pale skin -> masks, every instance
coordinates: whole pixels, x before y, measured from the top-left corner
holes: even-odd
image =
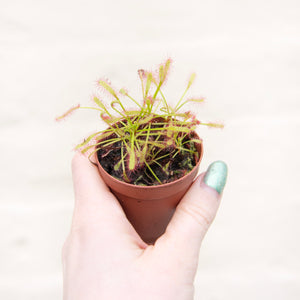
[[[72,168],[75,198],[75,206],[71,230],[63,248],[63,254],[64,300],[76,300],[123,299],[180,300],[193,299],[194,291],[193,284],[197,269],[200,246],[207,231],[215,216],[220,203],[221,196],[213,189],[207,186],[203,181],[204,172],[198,176],[176,209],[175,213],[164,234],[158,239],[154,245],[148,245],[142,241],[129,222],[117,200],[102,180],[96,167],[80,154],[75,154],[72,163]]]

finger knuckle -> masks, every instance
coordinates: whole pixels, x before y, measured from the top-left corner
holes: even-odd
[[[181,212],[185,214],[189,217],[191,218],[200,225],[205,227],[207,229],[212,222],[214,217],[213,217],[212,213],[207,210],[202,206],[199,204],[193,203],[192,205],[191,203],[187,204],[183,203],[181,206]]]

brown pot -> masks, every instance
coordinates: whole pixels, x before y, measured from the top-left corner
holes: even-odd
[[[199,159],[195,167],[185,176],[173,182],[165,184],[153,186],[139,186],[126,183],[116,179],[107,173],[102,167],[98,160],[97,155],[95,155],[97,164],[102,178],[107,185],[119,201],[127,217],[137,232],[145,242],[150,244],[154,243],[157,238],[163,234],[174,212],[177,205],[184,195],[192,183],[198,171],[203,154],[203,148],[202,144],[196,144],[199,155]]]

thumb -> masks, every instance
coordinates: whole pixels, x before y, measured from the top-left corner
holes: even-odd
[[[97,231],[97,236],[104,241],[116,242],[119,247],[124,240],[131,245],[132,242],[139,247],[145,248],[145,244],[138,235],[126,217],[124,212],[120,204],[105,184],[100,175],[97,168],[91,164],[87,158],[77,152],[72,161],[72,169],[75,197],[75,205],[71,230],[79,232],[94,239],[93,235],[95,228]],[[122,244],[123,249],[125,244]]]
[[[202,241],[207,231],[215,216],[220,203],[221,195],[226,182],[227,174],[227,167],[225,163],[221,161],[216,161],[210,165],[206,173],[201,174],[194,182],[186,194],[177,207],[174,215],[166,230],[164,237],[165,242],[170,244],[173,248],[175,244],[178,251],[191,251],[197,256],[202,242]]]

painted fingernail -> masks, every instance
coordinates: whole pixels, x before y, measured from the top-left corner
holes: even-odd
[[[220,194],[221,194],[223,190],[226,183],[228,169],[226,164],[222,161],[216,161],[211,164],[208,168],[205,175],[203,180],[205,184],[214,189]]]

